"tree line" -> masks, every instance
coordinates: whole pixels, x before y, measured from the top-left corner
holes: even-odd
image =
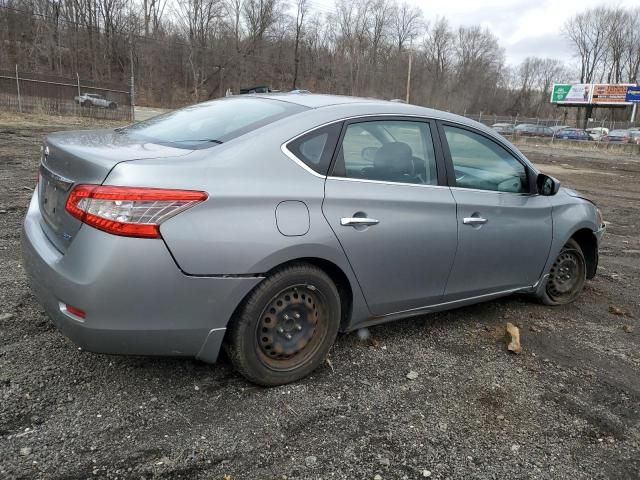
[[[506,64],[505,53],[494,33],[479,26],[455,26],[445,17],[426,19],[421,8],[393,0],[337,0],[330,10],[311,0],[185,0],[0,0],[0,66],[64,76],[79,75],[97,81],[125,83],[134,74],[138,103],[162,106],[175,106],[221,96],[228,88],[237,93],[240,88],[263,84],[279,90],[302,88],[318,92],[405,99],[408,69],[411,61],[410,102],[456,112],[539,116],[552,114],[554,107],[548,103],[553,83],[573,80],[617,82],[636,80],[640,63],[640,9],[598,8],[576,15],[565,24],[563,33],[576,55],[578,68],[570,68],[558,59],[530,57],[514,67]]]

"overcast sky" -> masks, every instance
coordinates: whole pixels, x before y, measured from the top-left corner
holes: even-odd
[[[564,22],[579,12],[602,5],[611,6],[634,7],[640,6],[640,0],[447,0],[407,0],[422,8],[426,19],[432,21],[435,17],[445,16],[453,26],[480,24],[489,28],[500,40],[501,46],[505,49],[508,63],[518,63],[528,56],[552,57],[564,60],[570,65],[574,61],[568,44],[559,31]],[[323,11],[328,11],[335,5],[334,0],[309,0],[312,5]]]

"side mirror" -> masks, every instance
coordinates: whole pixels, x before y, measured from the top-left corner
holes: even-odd
[[[560,181],[550,176],[540,173],[542,174],[538,174],[536,181],[537,188],[540,195],[551,196],[557,194],[559,190],[560,186]]]

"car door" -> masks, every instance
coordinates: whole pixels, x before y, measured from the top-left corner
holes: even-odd
[[[549,198],[535,193],[535,173],[528,167],[505,145],[479,131],[454,124],[440,123],[439,127],[451,190],[457,205],[458,249],[445,294],[445,301],[449,301],[516,289],[534,284],[540,276],[548,256],[552,238],[551,204]]]
[[[455,204],[451,191],[445,184],[445,176],[435,122],[403,117],[375,117],[346,121],[333,163],[332,170],[326,181],[323,213],[340,242],[357,278],[371,312],[376,316],[413,309],[438,302],[442,297],[455,254],[457,232]]]

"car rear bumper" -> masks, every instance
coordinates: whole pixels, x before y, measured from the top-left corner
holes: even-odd
[[[129,238],[110,235],[88,226],[82,226],[65,254],[60,253],[46,236],[41,227],[41,217],[35,192],[24,222],[22,236],[23,262],[34,293],[58,329],[80,347],[89,351],[117,354],[189,356],[213,363],[216,359],[228,321],[236,307],[250,290],[261,281],[261,277],[196,277],[184,275],[178,268],[162,240]],[[86,318],[82,319],[67,312],[67,304],[86,312]]]

